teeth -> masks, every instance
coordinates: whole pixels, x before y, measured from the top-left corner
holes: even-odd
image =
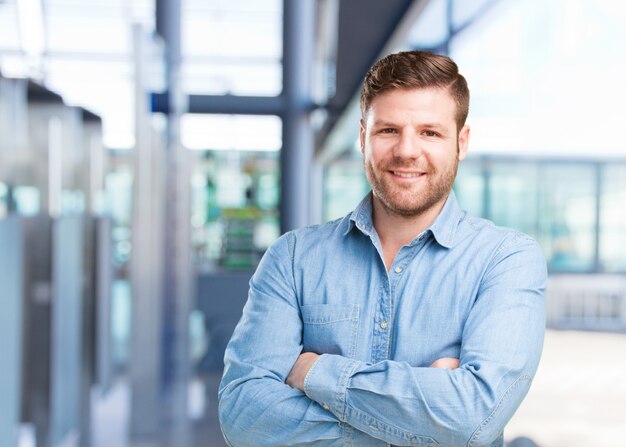
[[[404,178],[415,178],[419,176],[421,174],[417,173],[406,173],[398,172],[394,171],[394,175]]]

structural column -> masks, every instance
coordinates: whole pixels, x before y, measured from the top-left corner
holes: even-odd
[[[180,1],[157,0],[157,32],[165,41],[168,105],[166,156],[164,217],[166,230],[163,234],[165,253],[162,275],[164,283],[163,354],[163,387],[167,417],[173,423],[170,432],[173,445],[184,447],[190,443],[190,427],[187,415],[187,388],[191,375],[188,320],[194,300],[193,281],[195,274],[191,260],[190,211],[191,203],[191,160],[189,151],[182,147],[180,135],[180,121],[182,114],[187,112],[187,98],[182,89],[181,75],[182,69],[182,54],[181,35],[182,13]]]
[[[315,0],[283,0],[283,94],[284,105],[282,117],[282,133],[283,141],[280,159],[281,175],[281,189],[280,216],[282,233],[297,228],[305,226],[311,222],[309,214],[311,195],[311,179],[310,170],[313,156],[314,142],[314,134],[309,118],[312,110],[311,77],[313,71],[316,5]]]

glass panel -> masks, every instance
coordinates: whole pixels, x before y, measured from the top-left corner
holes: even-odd
[[[278,213],[279,197],[279,158],[277,152],[205,151],[197,160],[191,182],[192,190],[192,213],[191,218],[193,251],[196,264],[205,268],[248,269],[255,267],[262,254],[280,234]]]
[[[9,50],[14,51],[21,50],[20,36],[18,26],[16,3],[10,1],[8,2],[0,2],[0,53]]]
[[[183,54],[183,64],[182,68],[183,86],[186,93],[249,95],[254,96],[277,96],[281,92],[282,22],[282,2],[278,0],[259,0],[254,2],[241,0],[229,1],[214,0],[210,1],[186,0],[183,4],[182,50]]]
[[[22,370],[22,354],[24,333],[28,331],[22,326],[25,289],[27,285],[25,279],[23,255],[23,235],[18,220],[3,220],[0,211],[0,283],[2,287],[2,311],[0,315],[0,351],[3,357],[0,373],[0,427],[0,445],[7,446],[16,446],[16,428],[20,421],[22,378],[28,372]]]
[[[39,67],[29,67],[34,62],[22,54],[16,6],[14,1],[0,3],[0,66],[5,76],[24,76],[30,74],[42,79],[47,87],[63,96],[67,104],[82,106],[103,117],[105,147],[130,148],[134,143],[133,84],[132,29],[132,23],[141,23],[147,33],[154,29],[155,0],[135,0],[128,2],[121,0],[91,0],[87,1],[65,0],[46,0],[44,5],[46,49],[44,63]]]
[[[539,173],[541,184],[539,203],[539,241],[543,247],[551,269],[557,271],[591,271],[594,267],[596,216],[596,192],[595,165],[576,165],[550,164],[542,167]]]
[[[40,192],[36,187],[28,186],[18,186],[13,189],[13,196],[15,203],[17,213],[26,216],[33,216],[40,212]]]
[[[276,116],[230,115],[215,114],[211,115],[197,114],[184,114],[181,120],[181,133],[182,145],[190,149],[203,150],[214,150],[279,151],[282,144],[282,120]]]
[[[485,182],[481,160],[474,160],[468,159],[460,163],[458,173],[454,185],[454,190],[458,201],[462,209],[468,211],[471,215],[479,217],[485,217],[485,208],[484,204],[485,192]]]
[[[626,164],[607,166],[603,170],[600,216],[600,264],[605,271],[612,272],[626,272]]]
[[[408,45],[414,48],[430,48],[437,47],[444,43],[448,36],[447,13],[447,0],[430,0],[409,33],[407,40]]]
[[[235,11],[220,8],[212,10],[196,9],[188,10],[185,16],[183,31],[184,47],[183,54],[191,56],[220,56],[237,59],[251,56],[255,58],[263,57],[279,59],[282,53],[280,11],[262,12],[253,10],[241,11]],[[254,41],[254,45],[249,44]]]
[[[83,60],[75,59],[57,58],[49,64],[50,72],[46,86],[62,95],[66,104],[73,105],[80,105],[103,118],[103,138],[105,146],[118,149],[132,147],[134,143],[134,93],[131,67],[129,63],[121,61],[100,61],[96,58]]]
[[[245,96],[275,96],[281,93],[282,87],[282,67],[280,61],[246,58],[246,60],[234,60],[223,61],[216,59],[208,59],[203,62],[189,59],[183,65],[182,76],[185,93],[192,94],[203,94],[222,95],[229,94]]]
[[[4,183],[0,182],[0,219],[3,219],[8,213],[9,209],[9,205],[8,200],[9,200],[8,193],[9,191],[7,185]]]
[[[469,122],[473,125],[472,148],[473,153],[516,153],[544,155],[583,156],[622,155],[623,143],[611,133],[597,130],[621,128],[626,119],[626,111],[623,106],[626,101],[626,63],[624,57],[615,57],[626,53],[626,6],[625,2],[584,0],[576,1],[558,0],[547,2],[540,0],[498,2],[494,12],[451,43],[451,53],[467,80],[473,96]]]
[[[452,22],[455,29],[465,25],[469,22],[476,23],[486,15],[493,7],[497,3],[492,0],[474,0],[470,1],[464,0],[453,0],[452,13]]]
[[[489,171],[489,216],[496,224],[516,229],[537,238],[537,222],[539,178],[538,167],[536,163],[521,162],[493,162]]]
[[[126,20],[121,14],[122,10],[112,12],[104,16],[86,17],[83,8],[82,14],[70,13],[61,14],[57,13],[56,8],[51,8],[47,15],[46,23],[48,32],[47,46],[49,51],[57,52],[83,53],[92,57],[94,53],[127,54],[132,46],[131,28]]]
[[[127,165],[118,167],[114,169],[106,175],[105,184],[106,182],[106,209],[111,214],[113,222],[112,238],[113,240],[113,255],[114,265],[119,269],[123,268],[128,263],[131,253],[131,230],[133,186],[133,179],[131,167]]]
[[[323,209],[324,221],[328,221],[342,217],[354,209],[360,202],[370,189],[364,173],[362,161],[358,160],[342,160],[331,165],[326,169],[324,179],[324,196]]]

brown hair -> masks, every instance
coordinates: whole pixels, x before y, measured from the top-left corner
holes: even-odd
[[[394,89],[410,89],[435,87],[448,89],[456,104],[456,120],[458,132],[464,126],[469,110],[469,91],[466,80],[459,72],[456,63],[449,57],[428,52],[415,50],[400,52],[389,55],[378,61],[372,66],[365,76],[360,97],[360,105],[362,117],[365,117],[374,98],[384,92]]]

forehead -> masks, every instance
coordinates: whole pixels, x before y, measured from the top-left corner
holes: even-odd
[[[373,99],[367,112],[367,121],[369,124],[373,120],[421,119],[434,120],[444,123],[455,123],[456,109],[456,104],[447,88],[431,87],[427,88],[403,89],[394,89],[383,92]]]

